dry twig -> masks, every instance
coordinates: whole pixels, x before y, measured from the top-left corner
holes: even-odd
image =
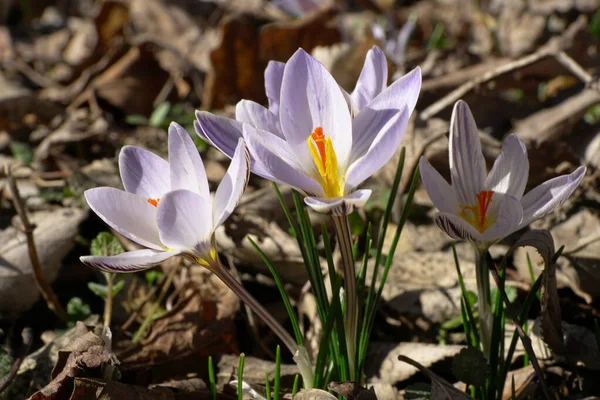
[[[592,85],[593,77],[584,70],[577,62],[567,55],[564,51],[571,46],[576,35],[579,31],[587,26],[587,18],[581,15],[577,20],[570,25],[563,35],[550,39],[547,43],[534,53],[502,65],[483,74],[465,83],[454,90],[422,111],[420,117],[424,122],[461,98],[469,92],[482,84],[499,76],[519,69],[537,62],[548,57],[553,57],[578,78],[582,80],[586,85]]]
[[[49,309],[53,311],[60,319],[66,322],[68,317],[66,312],[59,302],[57,297],[52,288],[48,283],[44,275],[34,239],[34,232],[35,226],[30,222],[26,212],[24,202],[20,195],[15,179],[12,175],[8,166],[5,166],[5,173],[8,180],[14,206],[21,220],[22,224],[21,230],[25,233],[33,272],[39,290],[47,304]]]

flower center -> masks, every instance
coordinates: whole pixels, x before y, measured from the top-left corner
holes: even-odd
[[[344,180],[339,173],[339,167],[335,151],[332,144],[331,138],[324,136],[322,127],[317,127],[309,137],[307,141],[308,146],[319,173],[319,177],[321,185],[325,193],[326,197],[330,198],[341,197],[343,194],[345,184]]]
[[[489,191],[484,190],[477,194],[477,204],[470,206],[462,206],[460,216],[474,227],[481,233],[488,229],[492,224],[496,222],[497,217],[490,215],[487,213],[493,197],[494,191],[488,190]]]
[[[147,201],[150,204],[155,207],[157,207],[160,201],[160,198],[152,199],[154,198],[148,198]]]

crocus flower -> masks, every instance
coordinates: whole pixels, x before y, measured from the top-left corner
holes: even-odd
[[[187,132],[175,122],[169,128],[168,146],[169,150],[169,162],[146,150],[126,145],[121,151],[119,158],[120,172],[125,191],[108,187],[95,188],[86,191],[85,196],[90,208],[105,222],[119,233],[146,248],[109,257],[95,256],[82,256],[81,261],[96,269],[108,272],[134,272],[148,268],[176,255],[188,256],[199,262],[217,257],[213,242],[213,231],[226,220],[237,204],[245,188],[249,173],[249,161],[243,139],[238,141],[229,167],[212,200],[204,167],[198,151]]]
[[[426,190],[435,207],[440,211],[435,218],[436,224],[452,238],[466,240],[481,248],[485,248],[553,211],[571,195],[585,176],[586,167],[580,167],[570,174],[556,177],[541,184],[524,195],[529,172],[529,164],[525,145],[514,135],[509,135],[504,142],[501,151],[490,172],[486,175],[486,164],[482,153],[478,130],[472,115],[466,103],[459,100],[455,105],[451,119],[449,157],[451,185],[432,167],[425,157],[420,158],[420,173]]]
[[[316,211],[338,215],[346,214],[365,203],[371,194],[371,190],[356,190],[360,184],[387,163],[399,146],[418,97],[421,81],[420,69],[416,69],[387,87],[387,63],[382,50],[374,46],[368,53],[364,66],[354,91],[350,95],[341,89],[323,65],[300,48],[286,63],[270,63],[265,73],[265,84],[269,105],[268,109],[254,102],[243,100],[236,105],[236,121],[203,112],[197,113],[196,132],[227,155],[232,156],[233,144],[240,136],[245,138],[251,157],[252,172],[279,183],[285,183],[306,194],[305,203]]]
[[[390,29],[386,30],[386,26],[381,24],[376,24],[372,25],[371,30],[374,38],[381,42],[385,53],[391,60],[399,71],[404,71],[404,67],[406,56],[406,48],[411,35],[416,25],[416,17],[411,16],[403,26],[399,30],[395,25],[392,20],[389,21]]]

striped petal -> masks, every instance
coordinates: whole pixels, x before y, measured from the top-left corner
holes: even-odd
[[[476,194],[483,189],[486,176],[486,167],[484,158],[481,149],[481,145],[478,130],[472,115],[467,104],[463,101],[459,100],[455,105],[452,115],[450,129],[450,148],[449,146],[450,169],[453,187],[457,193],[460,204],[465,205],[476,204]]]
[[[385,89],[387,85],[388,71],[387,61],[384,53],[378,46],[374,46],[368,51],[363,68],[359,77],[355,88],[351,95],[353,105],[358,111],[362,110],[365,106]]]
[[[359,190],[344,196],[336,198],[306,197],[304,200],[307,205],[317,212],[332,215],[346,215],[351,213],[355,210],[364,206],[364,205],[370,197],[372,192],[371,190],[363,189],[364,190]]]
[[[250,172],[249,168],[250,158],[243,139],[240,139],[235,153],[232,159],[229,167],[215,194],[213,202],[213,225],[215,228],[221,225],[227,219],[239,202],[246,187]]]
[[[156,220],[157,208],[149,203],[146,198],[114,188],[102,187],[86,190],[85,195],[86,201],[92,210],[106,223],[122,235],[146,247],[158,250],[164,249],[159,236]]]
[[[442,212],[435,215],[435,221],[439,228],[451,237],[455,239],[464,240],[475,243],[477,242],[481,242],[481,234],[474,227],[457,215]]]
[[[389,118],[385,124],[377,134],[373,141],[364,155],[354,162],[353,162],[348,171],[346,179],[347,186],[356,187],[383,167],[391,158],[399,147],[407,126],[408,120],[408,111],[405,109],[400,112],[396,112],[393,116]]]
[[[88,256],[80,257],[81,262],[92,268],[103,272],[116,273],[132,273],[148,269],[170,258],[179,254],[179,252],[160,251],[149,249],[128,252],[114,256]]]
[[[447,181],[440,175],[438,171],[433,168],[426,158],[422,156],[419,163],[419,168],[422,181],[427,193],[433,204],[439,211],[447,213],[456,214],[460,213],[460,208],[456,194]]]
[[[308,160],[312,158],[306,141],[317,127],[321,127],[325,136],[330,136],[335,150],[339,165],[343,168],[347,167],[352,145],[352,125],[350,111],[341,89],[332,76],[322,64],[307,53],[302,49],[298,49],[286,64],[283,77],[281,94],[280,115],[281,128],[288,144],[299,160]]]
[[[569,197],[570,197],[581,182],[586,172],[586,167],[580,167],[571,174],[557,177],[547,181],[541,184],[529,192],[521,199],[524,215],[520,226],[523,227],[535,220],[541,218],[555,210],[559,206]]]
[[[259,129],[265,130],[274,134],[280,137],[282,137],[280,125],[278,117],[266,108],[255,102],[248,100],[242,100],[236,104],[236,120],[245,123],[247,123]]]
[[[513,134],[510,134],[504,141],[501,151],[494,164],[485,182],[484,187],[488,190],[492,190],[497,193],[503,193],[511,195],[519,199],[522,197],[527,183],[529,172],[529,165],[526,146]]]
[[[376,110],[393,109],[400,110],[406,108],[410,116],[416,105],[419,96],[422,80],[420,67],[417,67],[394,82],[373,99],[368,105],[369,108]]]
[[[119,157],[119,166],[121,178],[126,191],[147,198],[156,198],[169,191],[170,187],[169,166],[168,162],[155,154],[149,151],[133,146],[126,146],[122,148]]]
[[[198,151],[190,136],[185,129],[175,122],[171,122],[169,129],[168,147],[169,149],[169,162],[171,178],[171,190],[185,189],[193,191],[206,198],[210,197],[208,182],[204,166]]]
[[[494,243],[506,237],[518,229],[523,219],[523,209],[518,199],[510,195],[503,195],[500,193],[494,193],[494,197],[499,196],[503,196],[495,202],[499,204],[497,212],[491,208],[489,212],[494,212],[497,216],[497,221],[482,234],[481,240],[488,244]]]

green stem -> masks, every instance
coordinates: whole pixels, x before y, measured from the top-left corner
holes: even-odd
[[[356,275],[352,247],[352,238],[349,223],[348,215],[333,215],[332,217],[337,238],[340,246],[344,277],[344,285],[346,297],[345,332],[346,342],[350,372],[350,379],[354,382],[355,374],[356,352],[356,341],[358,308],[358,304],[356,282]]]
[[[491,340],[493,320],[493,316],[491,308],[491,297],[489,275],[485,260],[487,250],[481,249],[476,249],[475,260],[476,258],[476,276],[478,295],[479,323],[480,323],[480,338],[484,355],[489,360],[491,352]]]
[[[104,327],[110,327],[112,314],[113,302],[113,284],[115,275],[111,273],[105,273],[105,277],[107,282],[107,295],[105,300],[105,304],[103,317],[104,323],[103,322]]]
[[[279,338],[292,354],[294,360],[298,366],[306,388],[312,388],[313,376],[312,366],[309,359],[308,354],[304,346],[298,345],[292,337],[282,325],[252,296],[247,291],[225,267],[220,262],[218,259],[212,260],[209,269],[239,297],[253,312],[259,316]]]
[[[155,314],[158,310],[161,304],[169,290],[173,280],[176,273],[179,269],[178,267],[173,267],[169,273],[165,282],[157,299],[154,303],[151,310],[147,315],[141,326],[139,327],[132,340],[133,343],[139,343],[145,336],[147,330],[150,326],[154,318],[153,318]]]

